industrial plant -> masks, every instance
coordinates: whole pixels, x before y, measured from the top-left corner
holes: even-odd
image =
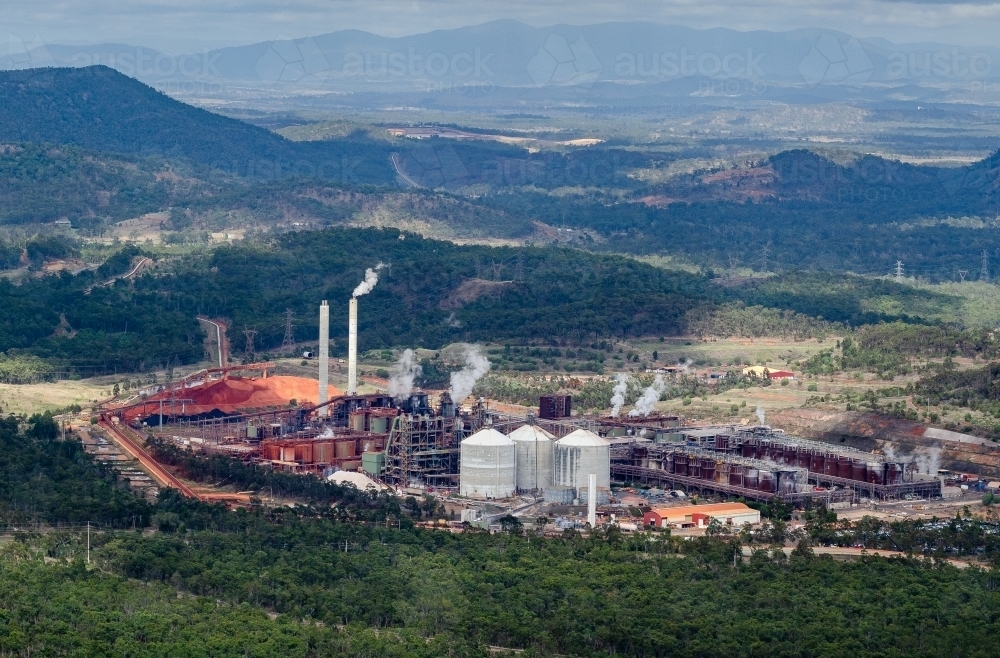
[[[535,505],[588,506],[591,523],[595,507],[612,501],[612,484],[699,494],[725,500],[762,501],[774,498],[798,505],[813,502],[826,504],[941,496],[941,481],[933,474],[919,474],[913,461],[792,437],[766,426],[682,427],[679,418],[652,414],[659,389],[645,395],[627,417],[617,417],[624,400],[622,381],[615,388],[611,417],[574,416],[570,395],[545,395],[536,410],[519,415],[490,408],[488,401],[470,396],[476,381],[489,369],[489,362],[470,347],[466,367],[453,374],[449,391],[430,393],[413,387],[417,368],[412,352],[407,349],[387,392],[358,394],[358,300],[378,283],[378,267],[370,269],[348,302],[347,385],[343,393],[330,386],[330,304],[324,300],[319,307],[318,379],[268,376],[275,364],[266,362],[206,369],[125,404],[111,404],[106,407],[102,424],[131,426],[133,431],[168,437],[192,449],[223,454],[274,469],[327,476],[338,471],[362,472],[379,483],[401,492],[435,493],[475,501],[501,501],[521,497]]]

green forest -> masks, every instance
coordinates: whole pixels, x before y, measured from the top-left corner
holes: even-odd
[[[885,281],[821,274],[773,277],[749,286],[724,287],[706,275],[659,269],[626,257],[585,253],[569,248],[460,246],[390,229],[331,229],[266,236],[164,263],[135,279],[101,283],[127,270],[132,259],[145,253],[133,245],[116,252],[96,271],[28,279],[19,285],[0,279],[0,302],[13,311],[0,319],[0,350],[9,357],[37,357],[50,364],[52,371],[84,375],[149,370],[201,360],[203,334],[194,316],[229,317],[233,345],[245,326],[258,330],[258,351],[274,350],[284,340],[284,309],[293,309],[296,338],[302,342],[316,339],[316,309],[321,299],[344,304],[368,267],[384,262],[378,286],[361,300],[360,331],[362,350],[414,346],[435,348],[459,341],[586,345],[595,341],[686,334],[757,336],[770,332],[801,337],[842,333],[854,327],[895,320],[887,335],[884,358],[899,360],[907,331],[923,350],[926,335],[935,334],[940,345],[968,332],[956,349],[970,353],[987,349],[981,332],[940,327],[915,316],[888,315],[866,309],[867,297],[919,298],[925,305],[953,303],[947,296]],[[74,248],[50,239],[38,248]],[[335,353],[347,347],[334,330]]]
[[[200,458],[160,445],[157,454],[195,481],[225,482],[263,492],[291,481],[299,506],[234,510],[183,499],[166,489],[154,504],[132,496],[110,471],[92,462],[73,438],[62,441],[50,416],[0,419],[0,523],[15,539],[3,549],[0,564],[0,651],[38,655],[487,656],[490,646],[526,650],[526,655],[735,656],[855,655],[860,656],[989,656],[999,651],[995,563],[1000,563],[997,522],[963,517],[922,522],[843,522],[821,508],[805,513],[807,526],[790,558],[768,548],[789,538],[783,506],[764,506],[768,522],[756,533],[710,532],[709,536],[684,542],[663,531],[625,535],[614,529],[584,537],[571,530],[559,538],[540,538],[532,527],[510,524],[498,535],[471,530],[456,534],[417,527],[413,522],[441,515],[436,505],[323,484],[313,478],[261,472],[223,457]],[[886,546],[913,554],[909,559],[863,558],[845,563],[812,554],[812,544]],[[984,567],[959,570],[935,558],[981,555]],[[751,559],[733,560],[742,545],[755,548]],[[92,523],[89,565],[84,523]]]

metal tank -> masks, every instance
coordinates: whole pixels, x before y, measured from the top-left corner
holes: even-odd
[[[867,462],[867,482],[871,484],[882,485],[884,480],[884,464],[880,462]]]
[[[837,476],[841,478],[848,479],[852,478],[852,461],[850,457],[842,456],[838,456]]]
[[[758,448],[755,439],[749,439],[743,443],[741,447],[741,455],[745,458],[757,458]]]
[[[596,474],[598,487],[610,488],[610,442],[587,429],[579,429],[556,441],[554,452],[554,481],[556,485],[572,486],[578,489],[588,487],[590,473]]]
[[[838,476],[838,456],[834,453],[826,453],[824,457],[824,475],[833,476]]]
[[[818,474],[824,474],[824,465],[825,459],[823,453],[819,451],[813,451],[810,457],[809,471]]]
[[[809,471],[812,454],[811,456],[811,451],[805,448],[800,448],[797,453],[797,461],[795,465],[800,468],[803,468]]]
[[[729,472],[729,486],[744,487],[744,468],[739,465],[731,465]]]
[[[775,480],[773,472],[761,470],[759,473],[759,485],[758,487],[761,492],[774,493],[775,491]]]
[[[688,475],[688,459],[686,454],[674,453],[674,474],[686,476]]]
[[[867,482],[867,465],[865,461],[857,460],[852,460],[851,473],[851,479],[861,482]]]
[[[765,472],[752,467],[747,467],[744,469],[743,486],[750,489],[758,489],[761,474]]]
[[[701,467],[701,477],[706,480],[712,481],[716,481],[716,461],[713,459],[703,459]]]
[[[689,456],[688,461],[688,476],[695,478],[701,478],[701,473],[702,463],[700,458],[696,457]]]
[[[523,492],[540,490],[553,485],[553,462],[555,437],[540,427],[532,425],[525,425],[508,434],[515,446],[516,484],[517,490]]]
[[[516,486],[515,474],[516,450],[514,442],[508,437],[493,428],[486,428],[465,439],[460,445],[460,495],[477,498],[506,498],[514,495]]]

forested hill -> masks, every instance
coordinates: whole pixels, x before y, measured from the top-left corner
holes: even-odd
[[[230,173],[258,178],[273,178],[297,175],[316,176],[347,184],[392,184],[395,179],[387,145],[359,136],[320,142],[293,142],[264,129],[178,102],[142,83],[101,65],[83,68],[32,69],[0,72],[0,142],[74,145],[95,151],[133,154],[162,155],[178,161],[210,166]]]

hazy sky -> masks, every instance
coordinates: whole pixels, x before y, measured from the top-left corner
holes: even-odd
[[[610,2],[606,0],[442,0],[420,1],[386,0],[287,0],[281,3],[250,0],[0,0],[0,39],[18,39],[26,43],[39,39],[47,43],[95,43],[114,40],[177,52],[290,37],[296,38],[351,28],[395,36],[479,23],[500,18],[514,18],[539,27],[559,23],[583,24],[610,21],[650,21],[699,27],[727,27],[741,30],[766,29],[779,31],[803,27],[835,28],[859,36],[880,36],[896,42],[932,40],[967,45],[1000,45],[1000,0],[961,2],[874,0],[851,2],[840,0],[701,0]]]

